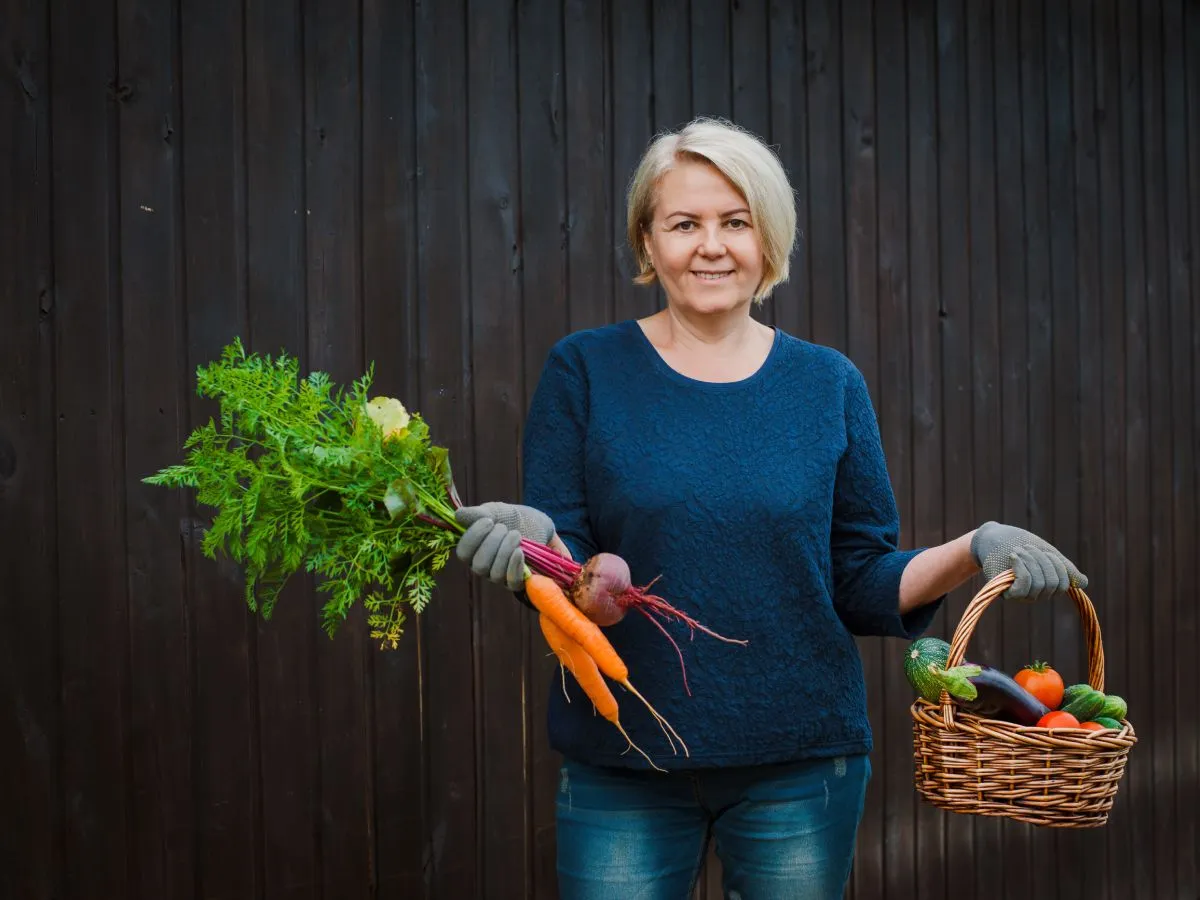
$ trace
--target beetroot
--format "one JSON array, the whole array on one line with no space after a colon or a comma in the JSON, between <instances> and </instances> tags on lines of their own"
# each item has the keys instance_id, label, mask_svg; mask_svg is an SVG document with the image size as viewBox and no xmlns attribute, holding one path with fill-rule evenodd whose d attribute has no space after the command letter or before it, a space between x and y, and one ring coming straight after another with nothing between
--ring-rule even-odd
<instances>
[{"instance_id":1,"label":"beetroot","mask_svg":"<svg viewBox=\"0 0 1200 900\"><path fill-rule=\"evenodd\" d=\"M629 566L620 556L608 553L598 553L585 563L569 588L569 595L572 601L590 620L603 627L615 624L624 618L627 607L621 604L620 599L632 586Z\"/></svg>"}]
</instances>

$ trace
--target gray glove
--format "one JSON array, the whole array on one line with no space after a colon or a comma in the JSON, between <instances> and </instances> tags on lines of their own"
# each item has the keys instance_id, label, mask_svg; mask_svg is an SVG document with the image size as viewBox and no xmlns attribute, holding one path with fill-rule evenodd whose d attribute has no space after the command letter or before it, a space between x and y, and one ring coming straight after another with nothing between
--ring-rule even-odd
<instances>
[{"instance_id":1,"label":"gray glove","mask_svg":"<svg viewBox=\"0 0 1200 900\"><path fill-rule=\"evenodd\" d=\"M456 546L456 555L476 574L513 591L524 590L525 555L519 546L522 537L547 545L555 534L554 524L547 515L532 507L496 502L489 502L481 505L460 507L456 511L456 522L468 527Z\"/></svg>"},{"instance_id":2,"label":"gray glove","mask_svg":"<svg viewBox=\"0 0 1200 900\"><path fill-rule=\"evenodd\" d=\"M1006 590L1004 597L1014 599L1042 600L1067 591L1071 585L1086 588L1088 581L1075 565L1050 544L1030 532L1011 526L989 521L977 528L971 542L971 553L989 580L1010 568L1014 570L1015 582Z\"/></svg>"}]
</instances>

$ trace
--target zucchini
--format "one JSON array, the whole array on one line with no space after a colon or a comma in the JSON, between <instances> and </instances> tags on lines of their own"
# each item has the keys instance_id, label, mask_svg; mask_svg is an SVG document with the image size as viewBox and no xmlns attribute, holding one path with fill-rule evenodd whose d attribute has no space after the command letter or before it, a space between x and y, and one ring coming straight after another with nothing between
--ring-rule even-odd
<instances>
[{"instance_id":1,"label":"zucchini","mask_svg":"<svg viewBox=\"0 0 1200 900\"><path fill-rule=\"evenodd\" d=\"M1105 695L1099 691L1089 687L1087 691L1076 694L1070 702L1062 706L1062 710L1071 714L1082 723L1093 719L1100 714L1105 704Z\"/></svg>"},{"instance_id":2,"label":"zucchini","mask_svg":"<svg viewBox=\"0 0 1200 900\"><path fill-rule=\"evenodd\" d=\"M906 651L904 663L906 677L915 691L929 703L939 703L941 690L947 690L953 697L971 699L976 696L976 690L967 677L978 672L978 667L962 666L949 670L944 669L949 653L949 644L938 638L926 637L914 641Z\"/></svg>"},{"instance_id":3,"label":"zucchini","mask_svg":"<svg viewBox=\"0 0 1200 900\"><path fill-rule=\"evenodd\" d=\"M1127 714L1127 705L1125 700L1118 695L1106 695L1105 702L1101 710L1098 714L1098 717L1104 717L1118 721L1125 719Z\"/></svg>"},{"instance_id":4,"label":"zucchini","mask_svg":"<svg viewBox=\"0 0 1200 900\"><path fill-rule=\"evenodd\" d=\"M919 695L931 703L938 702L943 683L936 673L944 669L949 653L949 644L937 638L926 637L917 639L907 648L904 661L905 674L910 684Z\"/></svg>"},{"instance_id":5,"label":"zucchini","mask_svg":"<svg viewBox=\"0 0 1200 900\"><path fill-rule=\"evenodd\" d=\"M1123 727L1120 722L1112 718L1104 716L1099 716L1092 720L1106 728L1114 730L1119 730Z\"/></svg>"}]
</instances>

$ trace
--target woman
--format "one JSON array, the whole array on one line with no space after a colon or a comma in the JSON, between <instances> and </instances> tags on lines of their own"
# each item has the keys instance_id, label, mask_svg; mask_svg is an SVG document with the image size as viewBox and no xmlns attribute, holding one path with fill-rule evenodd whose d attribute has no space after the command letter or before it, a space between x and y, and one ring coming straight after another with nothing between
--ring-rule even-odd
<instances>
[{"instance_id":1,"label":"woman","mask_svg":"<svg viewBox=\"0 0 1200 900\"><path fill-rule=\"evenodd\" d=\"M687 898L711 838L722 860L726 894L750 900L841 897L851 866L873 749L855 634L915 638L928 626L943 596L982 568L989 578L1010 567L1018 574L1008 596L1042 598L1087 581L1058 551L1027 531L991 522L940 547L898 550L898 518L875 417L863 377L844 355L760 324L749 313L787 276L796 227L792 189L776 156L757 138L722 121L698 120L651 143L630 184L627 233L640 268L638 283L663 285L668 305L657 314L569 335L552 349L531 404L524 441L525 504L488 503L459 510L466 530L457 553L476 572L519 592L524 558L517 544L523 535L581 560L605 550L625 558L638 585L659 576L654 590L720 634L749 641L742 647L700 635L685 644L691 696L684 690L676 651L644 616L631 616L606 631L646 698L683 735L690 752L673 755L660 729L640 705L622 702L622 718L632 738L669 774L654 773L571 684L572 704L554 680L549 711L549 740L565 756L557 812L559 880L563 898Z\"/></svg>"}]
</instances>

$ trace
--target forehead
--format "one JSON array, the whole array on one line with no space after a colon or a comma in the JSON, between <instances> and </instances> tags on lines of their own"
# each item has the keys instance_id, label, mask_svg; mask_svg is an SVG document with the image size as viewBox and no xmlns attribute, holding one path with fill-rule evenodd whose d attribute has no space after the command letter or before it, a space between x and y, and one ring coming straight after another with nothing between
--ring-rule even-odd
<instances>
[{"instance_id":1,"label":"forehead","mask_svg":"<svg viewBox=\"0 0 1200 900\"><path fill-rule=\"evenodd\" d=\"M679 210L685 210L694 214L725 211L734 208L746 206L746 199L714 165L696 160L681 160L661 178L657 187L657 215L668 216Z\"/></svg>"}]
</instances>

